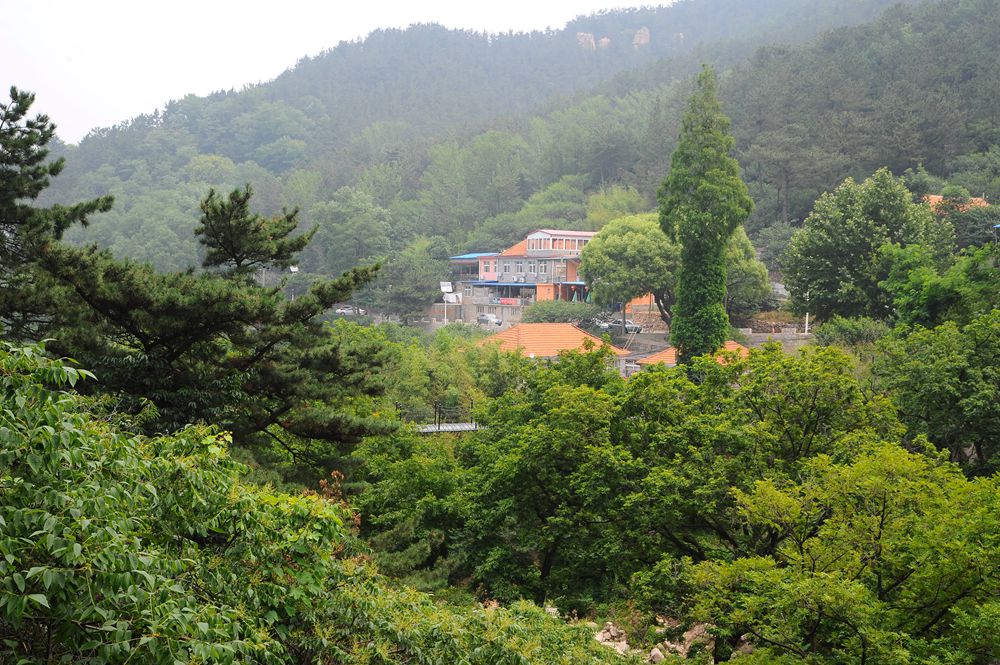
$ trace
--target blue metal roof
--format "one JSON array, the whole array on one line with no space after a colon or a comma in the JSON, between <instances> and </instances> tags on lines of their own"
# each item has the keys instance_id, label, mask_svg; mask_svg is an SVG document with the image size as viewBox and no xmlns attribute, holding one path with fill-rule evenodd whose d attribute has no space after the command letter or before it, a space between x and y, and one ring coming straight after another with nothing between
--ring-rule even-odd
<instances>
[{"instance_id":1,"label":"blue metal roof","mask_svg":"<svg viewBox=\"0 0 1000 665\"><path fill-rule=\"evenodd\" d=\"M485 252L483 253L472 253L449 257L452 260L469 260L476 259L487 256L497 256L500 252Z\"/></svg>"}]
</instances>

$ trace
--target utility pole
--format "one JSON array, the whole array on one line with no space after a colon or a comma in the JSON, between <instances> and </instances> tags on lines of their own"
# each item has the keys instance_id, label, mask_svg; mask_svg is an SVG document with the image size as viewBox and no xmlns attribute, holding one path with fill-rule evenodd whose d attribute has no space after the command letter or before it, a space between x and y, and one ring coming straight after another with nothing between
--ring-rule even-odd
<instances>
[{"instance_id":1,"label":"utility pole","mask_svg":"<svg viewBox=\"0 0 1000 665\"><path fill-rule=\"evenodd\" d=\"M807 308L805 316L805 326L804 330L805 334L809 335L809 291L807 290L805 297Z\"/></svg>"}]
</instances>

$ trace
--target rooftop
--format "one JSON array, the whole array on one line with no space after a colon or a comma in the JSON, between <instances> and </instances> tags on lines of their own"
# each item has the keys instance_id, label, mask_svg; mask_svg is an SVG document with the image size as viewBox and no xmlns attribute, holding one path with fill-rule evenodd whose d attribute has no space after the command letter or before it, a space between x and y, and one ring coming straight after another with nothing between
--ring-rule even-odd
<instances>
[{"instance_id":1,"label":"rooftop","mask_svg":"<svg viewBox=\"0 0 1000 665\"><path fill-rule=\"evenodd\" d=\"M987 207L991 204L983 198L977 197L970 197L967 203L958 207L960 212L964 212L971 208ZM929 204L932 210L936 210L940 204L944 201L944 197L940 195L924 195L923 200Z\"/></svg>"},{"instance_id":2,"label":"rooftop","mask_svg":"<svg viewBox=\"0 0 1000 665\"><path fill-rule=\"evenodd\" d=\"M523 240L508 248L499 254L499 256L506 257L521 257L526 256L527 248L527 240Z\"/></svg>"},{"instance_id":3,"label":"rooftop","mask_svg":"<svg viewBox=\"0 0 1000 665\"><path fill-rule=\"evenodd\" d=\"M591 238L597 234L593 231L560 230L554 229L540 229L533 232L534 233L545 233L551 235L555 235L569 237L580 237Z\"/></svg>"},{"instance_id":4,"label":"rooftop","mask_svg":"<svg viewBox=\"0 0 1000 665\"><path fill-rule=\"evenodd\" d=\"M617 356L630 355L629 351L614 346L597 337L586 332L571 323L521 323L487 339L483 343L499 343L500 350L513 352L517 351L529 357L547 358L556 356L562 351L583 351L588 341L596 347L607 347Z\"/></svg>"},{"instance_id":5,"label":"rooftop","mask_svg":"<svg viewBox=\"0 0 1000 665\"><path fill-rule=\"evenodd\" d=\"M485 257L497 256L500 253L496 252L480 252L478 253L471 253L448 257L453 261L461 261L466 260L470 261Z\"/></svg>"},{"instance_id":6,"label":"rooftop","mask_svg":"<svg viewBox=\"0 0 1000 665\"><path fill-rule=\"evenodd\" d=\"M675 366L677 363L677 351L675 347L669 346L666 349L646 357L638 360L637 364L645 366L649 366L662 363L668 366ZM736 352L740 358L745 358L750 354L747 348L735 341L729 340L724 343L721 351ZM721 354L715 358L721 363L724 359Z\"/></svg>"}]
</instances>

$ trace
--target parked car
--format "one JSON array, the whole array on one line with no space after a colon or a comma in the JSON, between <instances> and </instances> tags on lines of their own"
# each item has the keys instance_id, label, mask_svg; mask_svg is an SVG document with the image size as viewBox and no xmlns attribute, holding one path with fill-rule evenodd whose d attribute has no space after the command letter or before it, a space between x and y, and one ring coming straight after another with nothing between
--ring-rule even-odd
<instances>
[{"instance_id":1,"label":"parked car","mask_svg":"<svg viewBox=\"0 0 1000 665\"><path fill-rule=\"evenodd\" d=\"M607 322L602 322L600 325L601 329L613 332L620 331L622 328L623 323L621 317ZM627 334L636 334L642 332L642 327L631 320L626 319L624 323L624 327Z\"/></svg>"},{"instance_id":2,"label":"parked car","mask_svg":"<svg viewBox=\"0 0 1000 665\"><path fill-rule=\"evenodd\" d=\"M363 315L367 314L367 311L361 308L357 308L353 306L347 305L343 305L336 308L335 313L344 316Z\"/></svg>"},{"instance_id":3,"label":"parked car","mask_svg":"<svg viewBox=\"0 0 1000 665\"><path fill-rule=\"evenodd\" d=\"M492 325L501 326L503 322L500 318L494 314L484 313L477 316L477 323L485 325Z\"/></svg>"}]
</instances>

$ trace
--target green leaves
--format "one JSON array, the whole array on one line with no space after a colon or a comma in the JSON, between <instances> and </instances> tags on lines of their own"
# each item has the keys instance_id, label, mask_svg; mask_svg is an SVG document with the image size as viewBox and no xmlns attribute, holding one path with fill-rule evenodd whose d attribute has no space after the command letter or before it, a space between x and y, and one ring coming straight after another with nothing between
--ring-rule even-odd
<instances>
[{"instance_id":1,"label":"green leaves","mask_svg":"<svg viewBox=\"0 0 1000 665\"><path fill-rule=\"evenodd\" d=\"M63 374L62 362L46 359L37 347L0 349L0 492L0 661L147 662L300 662L302 653L337 662L368 662L379 653L388 661L423 658L429 662L519 662L526 658L544 662L604 662L609 656L586 635L565 627L538 610L448 609L413 591L387 585L374 571L345 527L352 517L341 501L314 494L287 495L242 482L247 470L227 456L228 439L201 425L155 439L122 435L87 410L88 400L44 387L36 377ZM45 460L35 471L23 461L31 453Z\"/></svg>"},{"instance_id":2,"label":"green leaves","mask_svg":"<svg viewBox=\"0 0 1000 665\"><path fill-rule=\"evenodd\" d=\"M805 463L801 481L781 485L768 481L756 483L752 491L736 495L747 524L776 530L783 543L771 558L743 558L730 563L706 562L693 569L691 578L697 589L692 610L697 618L718 624L723 634L734 636L749 632L763 662L786 654L819 663L852 662L867 658L873 662L936 662L936 658L958 658L958 662L981 662L975 654L958 648L969 639L965 626L950 630L951 621L979 614L979 604L991 605L1000 571L996 538L986 535L997 531L998 479L968 482L956 468L933 455L910 452L895 444L871 439L852 461L840 464L823 455ZM997 646L988 640L980 654L995 658Z\"/></svg>"},{"instance_id":3,"label":"green leaves","mask_svg":"<svg viewBox=\"0 0 1000 665\"><path fill-rule=\"evenodd\" d=\"M832 192L821 196L801 229L793 237L781 261L784 277L792 296L793 305L800 312L809 311L821 320L835 316L867 316L882 320L889 318L891 303L881 283L888 275L889 265L879 259L880 251L888 242L904 246L923 245L932 262L945 260L953 246L953 235L949 224L934 219L928 206L913 203L911 195L902 182L883 167L862 183L848 179Z\"/></svg>"},{"instance_id":4,"label":"green leaves","mask_svg":"<svg viewBox=\"0 0 1000 665\"><path fill-rule=\"evenodd\" d=\"M698 77L698 89L691 99L683 120L678 144L671 158L671 171L658 192L661 226L668 237L680 246L680 269L678 277L677 298L671 337L679 352L679 360L685 363L695 356L713 352L725 342L728 320L723 304L726 286L725 247L734 231L752 212L753 202L740 176L739 165L731 155L735 145L730 129L730 121L722 112L716 94L716 79L713 70L706 67Z\"/></svg>"},{"instance_id":5,"label":"green leaves","mask_svg":"<svg viewBox=\"0 0 1000 665\"><path fill-rule=\"evenodd\" d=\"M254 192L248 183L243 190L234 190L224 200L212 189L201 203L202 217L194 232L208 251L202 264L206 267L223 267L228 275L241 279L249 279L255 270L270 268L286 268L295 261L295 255L307 246L317 229L292 237L288 237L297 229L297 209L269 219L250 213L249 202Z\"/></svg>"}]
</instances>

